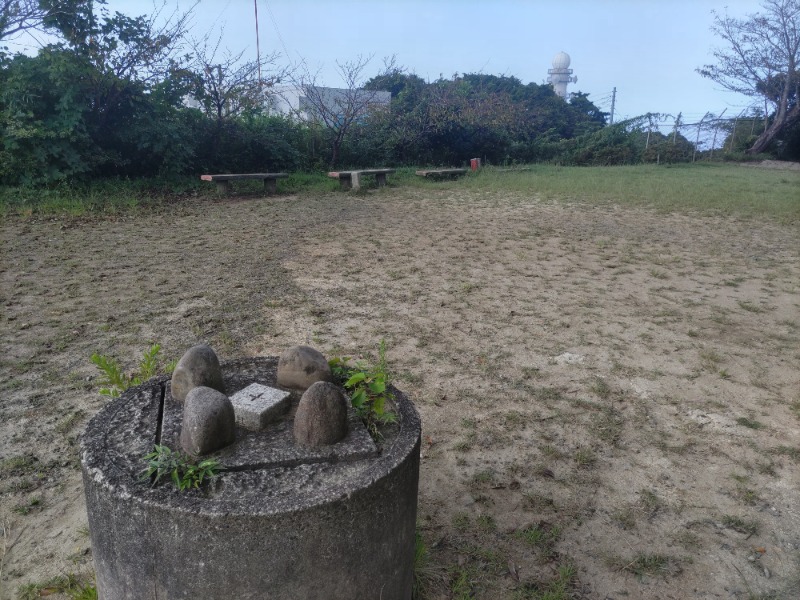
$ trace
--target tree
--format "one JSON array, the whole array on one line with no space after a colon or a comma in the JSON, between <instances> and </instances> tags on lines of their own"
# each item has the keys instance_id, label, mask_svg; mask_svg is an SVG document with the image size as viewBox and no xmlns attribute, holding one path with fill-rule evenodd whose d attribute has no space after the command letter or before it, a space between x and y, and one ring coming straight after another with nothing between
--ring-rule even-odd
<instances>
[{"instance_id":1,"label":"tree","mask_svg":"<svg viewBox=\"0 0 800 600\"><path fill-rule=\"evenodd\" d=\"M13 181L44 183L80 176L124 175L181 170L190 158L193 146L184 143L187 120L178 107L182 94L174 74L179 68L181 42L188 15L174 15L163 23L157 14L134 18L104 10L97 17L93 10L95 4L102 6L102 0L38 0L45 13L42 26L58 32L63 42L46 46L34 58L19 54L4 61L0 74L0 177Z\"/></svg>"},{"instance_id":2,"label":"tree","mask_svg":"<svg viewBox=\"0 0 800 600\"><path fill-rule=\"evenodd\" d=\"M609 114L602 111L587 97L590 95L579 91L571 94L569 102L570 106L574 108L588 117L588 121L582 124L589 132L594 131L606 125L606 119Z\"/></svg>"},{"instance_id":3,"label":"tree","mask_svg":"<svg viewBox=\"0 0 800 600\"><path fill-rule=\"evenodd\" d=\"M275 67L279 55L274 53L256 60L242 62L243 51L237 54L232 54L226 51L218 58L222 35L212 47L207 37L193 43L194 56L192 62L194 81L192 93L207 115L213 117L219 121L248 112L261 111L266 107L272 94L272 89L289 75L288 69Z\"/></svg>"},{"instance_id":4,"label":"tree","mask_svg":"<svg viewBox=\"0 0 800 600\"><path fill-rule=\"evenodd\" d=\"M70 54L53 47L44 48L35 58L18 54L0 70L0 177L1 182L46 183L88 173L99 159L97 149L86 126L87 104L83 101L85 72L72 58Z\"/></svg>"},{"instance_id":5,"label":"tree","mask_svg":"<svg viewBox=\"0 0 800 600\"><path fill-rule=\"evenodd\" d=\"M182 55L187 29L194 5L181 14L177 10L165 16L166 1L147 16L129 17L117 11L111 16L105 7L105 0L39 0L40 5L46 10L43 26L57 32L68 48L77 56L89 62L95 71L102 77L149 84L156 83L170 76L188 57ZM95 4L101 6L100 15L95 15Z\"/></svg>"},{"instance_id":6,"label":"tree","mask_svg":"<svg viewBox=\"0 0 800 600\"><path fill-rule=\"evenodd\" d=\"M371 89L364 89L364 71L372 57L359 56L354 60L341 63L337 62L337 68L344 84L343 88L328 88L317 85L316 77L306 72L300 79L298 86L302 92L299 109L300 115L313 124L320 125L329 135L331 147L329 165L331 169L335 168L339 160L341 149L345 139L353 128L365 120L371 113L388 108L380 99L387 92ZM393 59L387 59L382 73L377 76L379 78L393 72L395 68Z\"/></svg>"},{"instance_id":7,"label":"tree","mask_svg":"<svg viewBox=\"0 0 800 600\"><path fill-rule=\"evenodd\" d=\"M716 14L711 30L725 42L725 47L715 49L713 53L719 64L700 67L697 72L730 90L760 99L773 107L772 122L755 141L748 152L757 153L765 151L773 140L800 119L800 0L765 0L762 6L764 12L749 15L745 20Z\"/></svg>"}]
</instances>

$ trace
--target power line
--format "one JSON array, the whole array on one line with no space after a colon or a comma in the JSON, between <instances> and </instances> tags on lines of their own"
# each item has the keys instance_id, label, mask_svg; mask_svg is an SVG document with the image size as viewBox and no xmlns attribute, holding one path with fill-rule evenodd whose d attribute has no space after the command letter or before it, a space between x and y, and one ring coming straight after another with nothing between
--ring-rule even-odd
<instances>
[{"instance_id":1,"label":"power line","mask_svg":"<svg viewBox=\"0 0 800 600\"><path fill-rule=\"evenodd\" d=\"M279 40L283 49L287 60L291 61L290 55L285 43L280 32L277 22L272 11L268 0L264 0L264 2L271 20L276 33Z\"/></svg>"},{"instance_id":2,"label":"power line","mask_svg":"<svg viewBox=\"0 0 800 600\"><path fill-rule=\"evenodd\" d=\"M224 14L225 14L230 6L232 0L229 0L219 13L216 19L215 18L215 22L221 21Z\"/></svg>"},{"instance_id":3,"label":"power line","mask_svg":"<svg viewBox=\"0 0 800 600\"><path fill-rule=\"evenodd\" d=\"M258 68L258 78L259 88L262 84L261 61L260 54L259 26L257 4L257 0L254 0L255 21L256 33L257 62Z\"/></svg>"}]
</instances>

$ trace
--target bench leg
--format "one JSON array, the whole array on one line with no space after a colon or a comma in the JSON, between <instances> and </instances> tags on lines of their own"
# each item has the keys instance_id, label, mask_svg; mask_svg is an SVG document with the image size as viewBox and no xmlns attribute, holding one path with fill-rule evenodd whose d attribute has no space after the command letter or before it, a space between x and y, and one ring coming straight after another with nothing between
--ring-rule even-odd
<instances>
[{"instance_id":1,"label":"bench leg","mask_svg":"<svg viewBox=\"0 0 800 600\"><path fill-rule=\"evenodd\" d=\"M387 177L385 173L379 173L375 175L377 184L378 187L382 187L387 185Z\"/></svg>"},{"instance_id":2,"label":"bench leg","mask_svg":"<svg viewBox=\"0 0 800 600\"><path fill-rule=\"evenodd\" d=\"M273 194L277 193L277 180L273 178L264 179L264 187L265 193L269 194Z\"/></svg>"},{"instance_id":3,"label":"bench leg","mask_svg":"<svg viewBox=\"0 0 800 600\"><path fill-rule=\"evenodd\" d=\"M351 186L353 190L359 190L360 188L360 174L358 173L352 173L351 178Z\"/></svg>"},{"instance_id":4,"label":"bench leg","mask_svg":"<svg viewBox=\"0 0 800 600\"><path fill-rule=\"evenodd\" d=\"M216 181L217 191L222 194L228 194L230 191L230 182L228 181Z\"/></svg>"}]
</instances>

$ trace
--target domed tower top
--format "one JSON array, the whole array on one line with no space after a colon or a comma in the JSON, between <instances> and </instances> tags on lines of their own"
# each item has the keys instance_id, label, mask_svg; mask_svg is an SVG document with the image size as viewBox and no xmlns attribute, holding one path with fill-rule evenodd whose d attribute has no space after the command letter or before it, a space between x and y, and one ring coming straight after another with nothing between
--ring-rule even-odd
<instances>
[{"instance_id":1,"label":"domed tower top","mask_svg":"<svg viewBox=\"0 0 800 600\"><path fill-rule=\"evenodd\" d=\"M552 66L554 70L568 69L570 65L571 61L570 57L566 52L561 51L553 57Z\"/></svg>"},{"instance_id":2,"label":"domed tower top","mask_svg":"<svg viewBox=\"0 0 800 600\"><path fill-rule=\"evenodd\" d=\"M552 84L554 90L557 95L566 100L568 98L567 89L567 84L577 82L577 77L572 76L573 71L569 68L571 61L570 56L566 53L562 51L555 55L552 62L552 69L548 69L548 82Z\"/></svg>"}]
</instances>

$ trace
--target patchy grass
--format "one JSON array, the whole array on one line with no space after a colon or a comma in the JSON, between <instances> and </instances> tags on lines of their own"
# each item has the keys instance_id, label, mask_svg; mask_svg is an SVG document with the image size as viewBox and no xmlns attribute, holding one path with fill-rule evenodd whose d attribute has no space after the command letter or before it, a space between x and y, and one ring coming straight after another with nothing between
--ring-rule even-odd
<instances>
[{"instance_id":1,"label":"patchy grass","mask_svg":"<svg viewBox=\"0 0 800 600\"><path fill-rule=\"evenodd\" d=\"M733 515L722 515L721 522L723 526L748 535L756 535L760 530L760 525L757 521L749 520Z\"/></svg>"},{"instance_id":2,"label":"patchy grass","mask_svg":"<svg viewBox=\"0 0 800 600\"><path fill-rule=\"evenodd\" d=\"M574 461L578 467L587 469L593 467L597 461L597 457L593 449L588 447L583 447L576 450L573 456Z\"/></svg>"},{"instance_id":3,"label":"patchy grass","mask_svg":"<svg viewBox=\"0 0 800 600\"><path fill-rule=\"evenodd\" d=\"M41 495L32 497L24 503L18 504L13 508L14 512L20 515L27 515L34 510L43 508Z\"/></svg>"},{"instance_id":4,"label":"patchy grass","mask_svg":"<svg viewBox=\"0 0 800 600\"><path fill-rule=\"evenodd\" d=\"M64 575L60 575L41 583L32 583L21 586L18 591L18 600L37 600L42 597L49 596L56 594L62 594L70 600L98 600L97 591L93 583L87 580L86 576L80 576L73 573Z\"/></svg>"},{"instance_id":5,"label":"patchy grass","mask_svg":"<svg viewBox=\"0 0 800 600\"><path fill-rule=\"evenodd\" d=\"M651 206L665 212L680 211L694 211L751 217L768 216L787 223L800 221L800 205L796 201L796 190L800 188L800 173L793 171L772 171L764 169L743 168L735 165L714 163L663 166L649 165L610 167L568 167L536 165L529 171L504 172L494 169L484 169L478 176L465 179L462 186L490 190L517 191L533 187L546 198L590 198L595 202L616 202L629 206Z\"/></svg>"},{"instance_id":6,"label":"patchy grass","mask_svg":"<svg viewBox=\"0 0 800 600\"><path fill-rule=\"evenodd\" d=\"M14 474L22 474L34 471L38 465L37 459L31 455L19 455L0 460L0 474L7 476Z\"/></svg>"},{"instance_id":7,"label":"patchy grass","mask_svg":"<svg viewBox=\"0 0 800 600\"><path fill-rule=\"evenodd\" d=\"M674 576L679 574L683 571L680 560L667 555L647 553L639 553L629 559L620 557L616 557L611 560L611 565L619 570L634 574L637 578L641 578L645 576L656 577Z\"/></svg>"},{"instance_id":8,"label":"patchy grass","mask_svg":"<svg viewBox=\"0 0 800 600\"><path fill-rule=\"evenodd\" d=\"M551 524L544 522L539 522L515 533L515 536L521 539L536 550L543 559L548 559L555 555L555 547L561 535L561 526Z\"/></svg>"},{"instance_id":9,"label":"patchy grass","mask_svg":"<svg viewBox=\"0 0 800 600\"><path fill-rule=\"evenodd\" d=\"M760 313L764 312L764 308L750 301L737 300L737 304L744 310L751 313Z\"/></svg>"},{"instance_id":10,"label":"patchy grass","mask_svg":"<svg viewBox=\"0 0 800 600\"><path fill-rule=\"evenodd\" d=\"M573 597L572 592L573 585L577 575L575 567L571 564L567 564L559 565L555 577L546 582L529 582L523 583L521 587L513 593L512 600L569 600Z\"/></svg>"},{"instance_id":11,"label":"patchy grass","mask_svg":"<svg viewBox=\"0 0 800 600\"><path fill-rule=\"evenodd\" d=\"M766 426L757 420L751 419L747 417L740 417L736 419L737 424L748 428L757 430L761 429Z\"/></svg>"},{"instance_id":12,"label":"patchy grass","mask_svg":"<svg viewBox=\"0 0 800 600\"><path fill-rule=\"evenodd\" d=\"M800 447L793 447L781 445L772 450L773 453L780 456L785 456L796 462L800 462Z\"/></svg>"}]
</instances>

